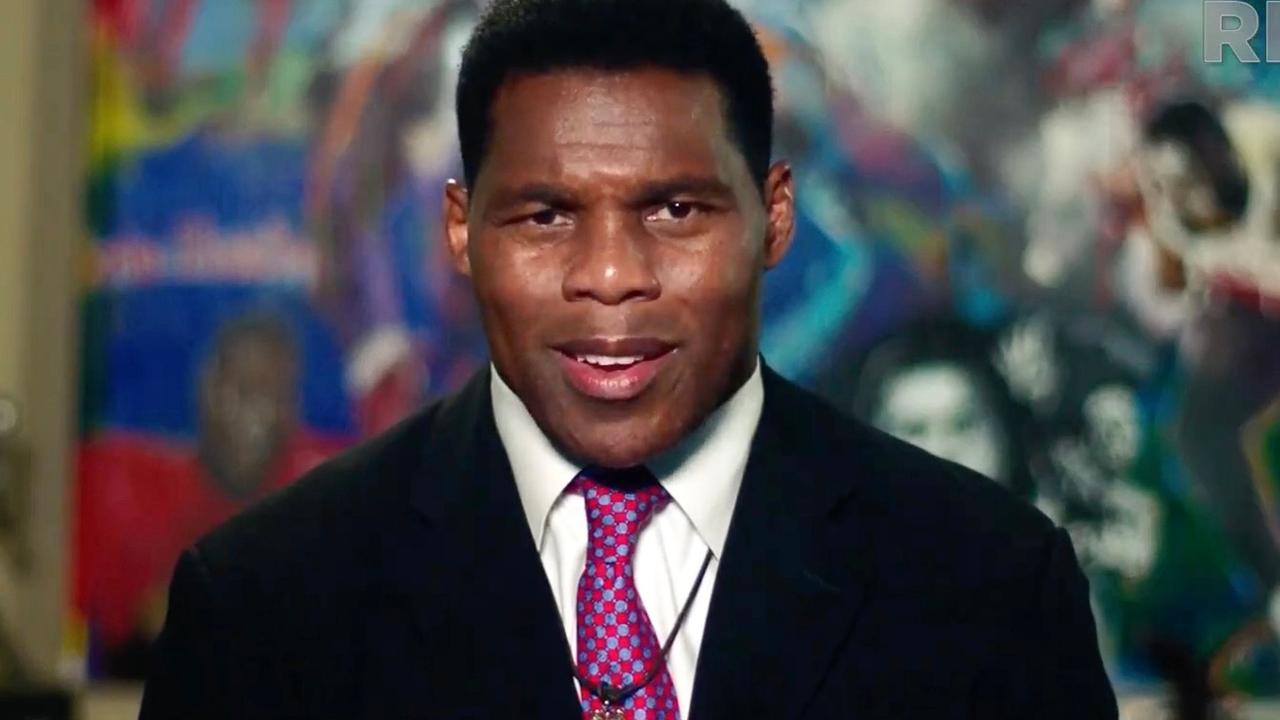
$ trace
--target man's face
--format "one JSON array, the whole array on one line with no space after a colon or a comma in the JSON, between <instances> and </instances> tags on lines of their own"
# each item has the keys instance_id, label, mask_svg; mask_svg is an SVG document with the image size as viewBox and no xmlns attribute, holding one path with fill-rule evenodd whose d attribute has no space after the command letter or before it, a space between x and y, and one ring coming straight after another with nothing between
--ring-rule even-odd
<instances>
[{"instance_id":1,"label":"man's face","mask_svg":"<svg viewBox=\"0 0 1280 720\"><path fill-rule=\"evenodd\" d=\"M239 339L223 350L206 369L201 382L201 452L208 469L227 491L237 494L247 494L255 491L264 482L281 446L293 428L295 417L296 364L291 350L279 344L257 339Z\"/></svg>"},{"instance_id":2,"label":"man's face","mask_svg":"<svg viewBox=\"0 0 1280 720\"><path fill-rule=\"evenodd\" d=\"M1215 229L1226 222L1227 213L1219 203L1210 179L1197 164L1192 153L1184 146L1168 140L1150 145L1144 149L1141 159L1152 191L1161 195L1180 223L1190 232L1202 232ZM1187 248L1174 248L1182 251Z\"/></svg>"},{"instance_id":3,"label":"man's face","mask_svg":"<svg viewBox=\"0 0 1280 720\"><path fill-rule=\"evenodd\" d=\"M581 461L615 467L633 466L674 445L731 394L755 368L762 272L780 261L793 235L792 179L786 165L775 165L763 190L754 183L743 155L731 139L718 86L706 77L650 69L620 72L569 70L513 77L502 86L493 104L488 153L470 191L453 184L446 191L446 226L458 270L472 277L495 365L551 440Z\"/></svg>"},{"instance_id":4,"label":"man's face","mask_svg":"<svg viewBox=\"0 0 1280 720\"><path fill-rule=\"evenodd\" d=\"M1094 451L1110 472L1120 473L1128 471L1141 450L1141 419L1138 412L1138 402L1132 390L1122 385L1109 384L1092 391L1084 401L1083 406L1088 438Z\"/></svg>"}]
</instances>

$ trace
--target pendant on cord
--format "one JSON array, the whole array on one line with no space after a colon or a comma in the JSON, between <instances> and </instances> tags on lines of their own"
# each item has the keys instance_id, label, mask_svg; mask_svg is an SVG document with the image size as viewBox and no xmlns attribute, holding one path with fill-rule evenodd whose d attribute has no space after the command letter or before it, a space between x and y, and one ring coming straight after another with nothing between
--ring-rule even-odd
<instances>
[{"instance_id":1,"label":"pendant on cord","mask_svg":"<svg viewBox=\"0 0 1280 720\"><path fill-rule=\"evenodd\" d=\"M622 708L615 705L623 702L643 685L616 687L606 682L599 685L596 695L603 702L603 707L593 711L589 720L628 720Z\"/></svg>"}]
</instances>

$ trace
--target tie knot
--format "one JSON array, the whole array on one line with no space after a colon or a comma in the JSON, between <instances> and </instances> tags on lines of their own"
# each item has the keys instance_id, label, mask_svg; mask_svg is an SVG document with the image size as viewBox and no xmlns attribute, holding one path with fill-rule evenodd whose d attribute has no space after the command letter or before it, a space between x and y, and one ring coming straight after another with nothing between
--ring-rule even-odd
<instances>
[{"instance_id":1,"label":"tie knot","mask_svg":"<svg viewBox=\"0 0 1280 720\"><path fill-rule=\"evenodd\" d=\"M584 497L588 524L588 561L630 564L638 534L654 513L671 498L648 470L642 467L623 471L588 468L578 475L573 482L573 489Z\"/></svg>"}]
</instances>

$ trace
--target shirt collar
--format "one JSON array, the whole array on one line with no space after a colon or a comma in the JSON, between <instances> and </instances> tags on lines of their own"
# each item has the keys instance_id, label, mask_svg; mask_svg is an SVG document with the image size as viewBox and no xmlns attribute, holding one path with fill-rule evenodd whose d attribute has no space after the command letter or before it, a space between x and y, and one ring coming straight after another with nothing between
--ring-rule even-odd
<instances>
[{"instance_id":1,"label":"shirt collar","mask_svg":"<svg viewBox=\"0 0 1280 720\"><path fill-rule=\"evenodd\" d=\"M701 539L718 559L722 552L749 455L751 443L762 412L764 393L760 362L749 379L696 430L670 450L646 464L694 526ZM496 426L510 462L524 512L537 546L541 549L549 513L568 485L582 468L560 452L542 432L522 401L500 376L495 367L491 369L491 395Z\"/></svg>"}]
</instances>

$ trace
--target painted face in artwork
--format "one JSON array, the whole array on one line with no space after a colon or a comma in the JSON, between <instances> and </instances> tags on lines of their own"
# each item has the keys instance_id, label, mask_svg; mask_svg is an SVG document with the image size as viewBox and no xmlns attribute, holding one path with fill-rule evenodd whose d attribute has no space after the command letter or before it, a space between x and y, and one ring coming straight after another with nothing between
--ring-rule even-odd
<instances>
[{"instance_id":1,"label":"painted face in artwork","mask_svg":"<svg viewBox=\"0 0 1280 720\"><path fill-rule=\"evenodd\" d=\"M969 370L958 364L939 362L914 365L891 375L881 391L879 406L872 419L873 424L898 438L999 481L1009 482L1008 443L995 410L978 380Z\"/></svg>"},{"instance_id":2,"label":"painted face in artwork","mask_svg":"<svg viewBox=\"0 0 1280 720\"><path fill-rule=\"evenodd\" d=\"M206 468L223 489L234 495L250 495L265 482L274 462L295 425L297 364L293 345L281 336L265 332L243 332L226 336L204 369L200 385L200 454Z\"/></svg>"}]
</instances>

